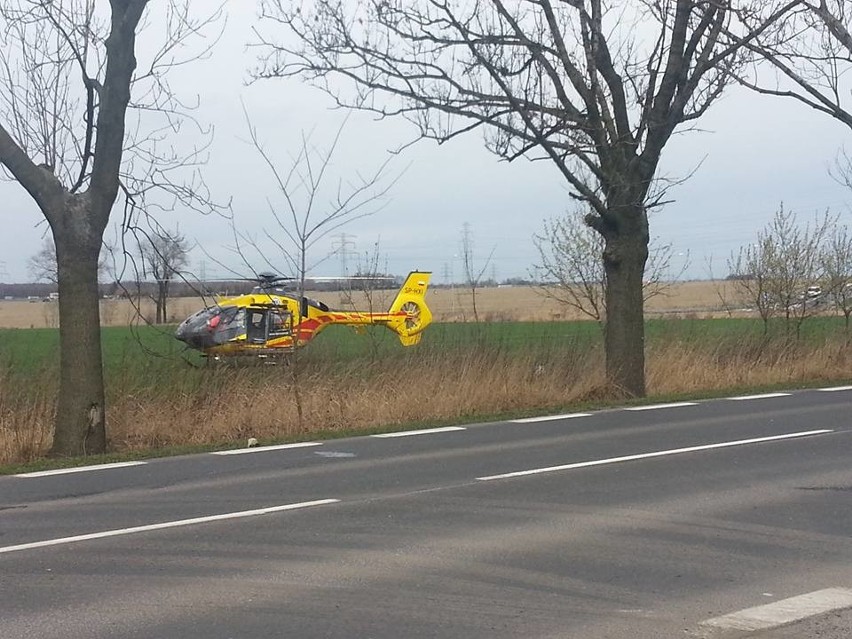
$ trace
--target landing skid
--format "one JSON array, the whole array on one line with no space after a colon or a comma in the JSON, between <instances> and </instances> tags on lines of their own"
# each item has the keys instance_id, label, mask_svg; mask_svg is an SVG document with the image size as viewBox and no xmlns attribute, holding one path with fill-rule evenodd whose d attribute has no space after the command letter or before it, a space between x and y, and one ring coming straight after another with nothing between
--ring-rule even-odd
<instances>
[{"instance_id":1,"label":"landing skid","mask_svg":"<svg viewBox=\"0 0 852 639\"><path fill-rule=\"evenodd\" d=\"M205 359L208 366L229 365L252 365L262 364L273 365L282 364L286 365L290 363L293 354L295 349L291 348L286 349L280 348L258 348L225 355L221 354L211 355L204 355Z\"/></svg>"}]
</instances>

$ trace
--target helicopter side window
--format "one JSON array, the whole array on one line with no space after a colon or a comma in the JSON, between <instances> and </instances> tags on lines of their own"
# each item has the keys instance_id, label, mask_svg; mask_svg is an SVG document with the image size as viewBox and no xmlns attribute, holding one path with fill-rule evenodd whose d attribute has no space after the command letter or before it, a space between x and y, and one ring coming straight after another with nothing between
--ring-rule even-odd
<instances>
[{"instance_id":1,"label":"helicopter side window","mask_svg":"<svg viewBox=\"0 0 852 639\"><path fill-rule=\"evenodd\" d=\"M267 338L267 333L266 312L263 310L256 310L246 309L247 320L246 325L246 334L248 343L262 344L266 342Z\"/></svg>"},{"instance_id":2,"label":"helicopter side window","mask_svg":"<svg viewBox=\"0 0 852 639\"><path fill-rule=\"evenodd\" d=\"M289 311L281 309L271 309L268 314L269 334L270 338L283 336L291 334L291 317Z\"/></svg>"},{"instance_id":3,"label":"helicopter side window","mask_svg":"<svg viewBox=\"0 0 852 639\"><path fill-rule=\"evenodd\" d=\"M220 318L219 325L224 326L230 324L237 316L240 309L236 307L224 307L217 313Z\"/></svg>"},{"instance_id":4,"label":"helicopter side window","mask_svg":"<svg viewBox=\"0 0 852 639\"><path fill-rule=\"evenodd\" d=\"M236 307L224 307L219 314L220 320L217 329L218 342L223 343L237 337L245 332L245 318L243 309Z\"/></svg>"},{"instance_id":5,"label":"helicopter side window","mask_svg":"<svg viewBox=\"0 0 852 639\"><path fill-rule=\"evenodd\" d=\"M311 298L303 297L302 300L302 315L307 318L308 314L308 306L311 306L320 310L324 312L328 312L330 310L328 306L324 303Z\"/></svg>"}]
</instances>

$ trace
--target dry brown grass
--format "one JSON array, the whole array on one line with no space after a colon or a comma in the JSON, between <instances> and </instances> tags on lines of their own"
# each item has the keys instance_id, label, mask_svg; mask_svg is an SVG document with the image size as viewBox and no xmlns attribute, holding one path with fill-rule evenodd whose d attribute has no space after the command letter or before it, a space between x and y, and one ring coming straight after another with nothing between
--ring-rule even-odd
<instances>
[{"instance_id":1,"label":"dry brown grass","mask_svg":"<svg viewBox=\"0 0 852 639\"><path fill-rule=\"evenodd\" d=\"M729 341L714 345L674 343L662 344L649 352L647 381L649 394L663 395L681 394L730 389L755 388L778 385L793 385L850 378L852 374L852 350L845 339L839 338L819 345L780 339L771 342L755 341Z\"/></svg>"},{"instance_id":2,"label":"dry brown grass","mask_svg":"<svg viewBox=\"0 0 852 639\"><path fill-rule=\"evenodd\" d=\"M496 353L479 353L472 350L453 357L406 358L389 367L377 362L366 368L324 370L308 367L300 373L299 384L304 420L299 424L291 369L284 367L265 368L260 379L256 369L228 370L227 385L202 383L196 392L178 394L164 402L140 396L131 401L120 399L112 407L111 437L116 448L127 449L216 442L244 442L249 436L261 439L308 436L317 431L352 431L425 421L459 420L471 415L497 413L555 402L564 403L579 400L602 381L602 369L594 363L591 351L576 355L569 380L547 375L541 364L526 356L510 357Z\"/></svg>"},{"instance_id":3,"label":"dry brown grass","mask_svg":"<svg viewBox=\"0 0 852 639\"><path fill-rule=\"evenodd\" d=\"M53 376L47 372L40 376L39 380L24 390L20 388L19 382L8 369L0 369L0 463L33 461L44 456L50 444L52 436L51 429L55 414L55 384L51 383Z\"/></svg>"},{"instance_id":4,"label":"dry brown grass","mask_svg":"<svg viewBox=\"0 0 852 639\"><path fill-rule=\"evenodd\" d=\"M243 446L248 437L268 440L314 436L319 431L351 432L417 422L446 422L524 410L561 410L573 404L605 400L614 397L605 391L601 353L594 347L572 347L559 352L512 354L472 348L463 352L398 359L391 367L378 363L351 370L307 368L299 373L304 419L300 426L294 399L291 369L283 367L196 371L167 391L124 380L112 380L109 407L110 444L112 451L139 451L175 446L211 444ZM648 394L665 395L842 379L852 377L852 349L843 338L818 345L780 340L774 342L733 340L712 344L660 341L648 348ZM6 372L0 374L0 463L24 462L46 454L54 408L50 372L45 372L34 386L22 392Z\"/></svg>"}]
</instances>

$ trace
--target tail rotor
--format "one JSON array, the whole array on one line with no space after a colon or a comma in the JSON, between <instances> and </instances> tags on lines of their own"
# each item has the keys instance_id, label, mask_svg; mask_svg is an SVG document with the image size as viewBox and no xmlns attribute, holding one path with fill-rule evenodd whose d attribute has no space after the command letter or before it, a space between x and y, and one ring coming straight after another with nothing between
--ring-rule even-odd
<instances>
[{"instance_id":1,"label":"tail rotor","mask_svg":"<svg viewBox=\"0 0 852 639\"><path fill-rule=\"evenodd\" d=\"M424 272L414 271L409 274L391 306L389 312L392 318L387 326L397 333L402 344L407 346L416 344L420 341L422 331L432 322L432 315L425 301L425 296L431 276L431 272Z\"/></svg>"}]
</instances>

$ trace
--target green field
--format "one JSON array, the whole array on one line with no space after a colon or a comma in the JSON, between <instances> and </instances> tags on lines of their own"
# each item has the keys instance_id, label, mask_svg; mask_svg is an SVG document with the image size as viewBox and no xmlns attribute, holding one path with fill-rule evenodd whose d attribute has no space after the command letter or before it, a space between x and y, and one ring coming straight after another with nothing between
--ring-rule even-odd
<instances>
[{"instance_id":1,"label":"green field","mask_svg":"<svg viewBox=\"0 0 852 639\"><path fill-rule=\"evenodd\" d=\"M450 323L432 325L425 333L420 346L403 348L393 333L379 327L360 335L346 327L330 326L299 353L304 364L318 366L390 362L401 359L438 357L449 352L476 351L508 354L525 353L545 357L556 349L577 348L581 350L599 347L602 341L601 330L595 322L560 322ZM138 375L140 380L156 381L167 371L204 366L204 359L173 338L173 327L107 327L102 330L106 379L118 377L127 380ZM792 337L780 322L772 326L769 338L765 337L762 322L751 319L649 320L645 326L649 349L662 342L734 344ZM7 373L17 377L54 370L58 367L59 337L58 329L0 329L0 364ZM819 343L844 332L842 317L818 317L809 319L803 326L801 341Z\"/></svg>"}]
</instances>

